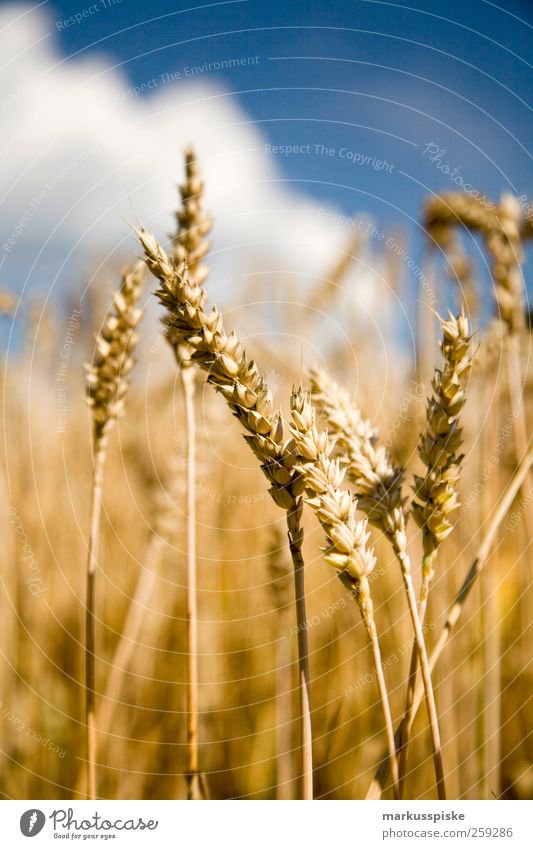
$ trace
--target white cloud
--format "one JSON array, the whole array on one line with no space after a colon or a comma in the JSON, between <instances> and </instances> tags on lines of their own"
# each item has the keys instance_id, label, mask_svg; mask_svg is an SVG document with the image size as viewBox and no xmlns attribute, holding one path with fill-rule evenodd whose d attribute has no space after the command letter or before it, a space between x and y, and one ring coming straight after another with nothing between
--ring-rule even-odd
<instances>
[{"instance_id":1,"label":"white cloud","mask_svg":"<svg viewBox=\"0 0 533 849\"><path fill-rule=\"evenodd\" d=\"M214 217L212 277L221 279L260 269L266 274L283 271L297 290L331 267L346 241L346 231L320 214L318 205L285 183L274 159L264 153L265 140L258 127L243 111L235 99L210 80L182 81L156 85L147 97L128 93L129 82L119 69L109 70L104 60L79 56L69 60L59 55L53 20L40 10L13 4L0 9L0 52L4 68L0 77L0 110L2 114L2 138L0 154L0 201L3 226L0 241L0 283L45 290L78 285L99 258L138 250L130 228L135 217L162 238L172 230L177 182L181 175L181 151L186 144L194 142L205 174L208 206ZM356 296L371 307L375 295L372 277L367 274L357 281ZM224 287L220 285L216 299L224 301Z\"/></svg>"}]
</instances>

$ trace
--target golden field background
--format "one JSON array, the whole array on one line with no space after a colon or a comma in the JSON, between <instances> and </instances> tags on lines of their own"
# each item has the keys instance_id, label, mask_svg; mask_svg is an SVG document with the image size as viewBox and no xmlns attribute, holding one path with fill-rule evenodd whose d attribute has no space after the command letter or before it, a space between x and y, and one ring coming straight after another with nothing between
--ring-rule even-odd
<instances>
[{"instance_id":1,"label":"golden field background","mask_svg":"<svg viewBox=\"0 0 533 849\"><path fill-rule=\"evenodd\" d=\"M62 303L18 303L26 323L22 341L3 354L1 502L2 527L0 788L3 798L83 798L83 643L85 575L91 482L91 418L84 401L85 371L119 271L110 267L107 285L98 277L90 281L89 296L72 295ZM152 281L148 274L138 362L125 413L110 437L105 481L97 589L97 702L99 795L106 798L185 798L185 442L183 396L171 354L158 332L158 310L151 302ZM297 764L294 594L282 515L268 496L266 483L223 401L201 377L196 396L200 702L200 758L211 798L296 798ZM343 317L354 336L339 334L321 344L341 294L355 310L344 284L347 267L361 274L369 264L378 269L379 296L392 324L403 299L401 261L375 251L363 253L351 242L302 296L289 279L255 282L224 310L228 329L233 327L265 374L286 413L291 388L317 360L352 392L364 415L373 421L396 461L407 467L407 482L421 465L416 452L432 370L439 359L436 318L424 303L413 326L419 349L416 361L367 319ZM530 626L533 611L530 538L525 525L533 492L518 497L434 675L444 746L444 759L450 798L530 798L533 794ZM384 748L383 724L364 630L356 606L321 555L322 531L306 514L305 559L316 798L363 798ZM440 552L427 615L426 638L430 649L475 554L490 512L516 466L503 354L486 350L486 322L474 319L478 349L463 418L466 457L457 527ZM378 562L372 587L386 676L396 725L402 716L412 636L399 572L389 545L373 530ZM415 724L407 789L409 798L435 797L424 706ZM105 696L128 614L138 617L139 627L116 692ZM460 300L440 268L433 271L439 311ZM531 419L530 335L526 330L522 350L525 408ZM409 532L413 563L420 564L420 533L411 520ZM131 603L138 580L145 579L141 605Z\"/></svg>"}]
</instances>

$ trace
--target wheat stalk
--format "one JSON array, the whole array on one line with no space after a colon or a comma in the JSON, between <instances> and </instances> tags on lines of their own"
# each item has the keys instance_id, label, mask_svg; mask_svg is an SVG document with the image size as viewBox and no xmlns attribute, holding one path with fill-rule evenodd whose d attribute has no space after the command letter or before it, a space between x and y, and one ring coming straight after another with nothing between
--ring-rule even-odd
<instances>
[{"instance_id":1,"label":"wheat stalk","mask_svg":"<svg viewBox=\"0 0 533 849\"><path fill-rule=\"evenodd\" d=\"M295 469L296 460L292 441L284 439L282 415L273 411L271 393L254 361L249 359L234 332L226 336L221 315L215 306L207 313L204 308L207 293L188 273L186 263L178 266L169 258L153 236L143 229L138 233L148 267L161 284L156 295L166 311L163 321L168 335L178 344L184 343L193 350L192 359L208 376L208 380L224 397L233 413L247 432L244 438L259 461L263 472L270 484L269 492L276 504L286 511L289 543L294 570L298 636L300 714L302 761L302 794L305 799L312 799L312 749L309 693L310 689L304 582L304 563L302 554L303 532L301 523L302 509L302 481Z\"/></svg>"},{"instance_id":2,"label":"wheat stalk","mask_svg":"<svg viewBox=\"0 0 533 849\"><path fill-rule=\"evenodd\" d=\"M313 408L302 391L298 389L291 396L292 433L296 443L300 460L298 467L303 476L308 497L307 502L315 513L326 534L325 560L334 567L343 581L353 592L369 637L383 712L389 749L389 759L395 797L399 799L398 769L392 720L387 690L383 672L378 638L368 577L372 573L376 561L372 549L367 546L369 534L366 528L366 521L357 521L356 516L356 504L349 493L340 489L344 475L338 460L331 457L333 447L325 431L319 431L315 423L315 414Z\"/></svg>"},{"instance_id":3,"label":"wheat stalk","mask_svg":"<svg viewBox=\"0 0 533 849\"><path fill-rule=\"evenodd\" d=\"M434 763L439 798L446 798L438 718L429 668L425 641L416 602L410 558L407 547L405 504L407 500L402 494L403 471L393 465L385 448L376 444L377 436L369 421L365 420L346 392L323 370L315 368L310 373L311 397L318 410L324 415L330 432L340 450L341 461L346 470L347 477L353 484L358 508L366 514L370 523L382 531L389 540L399 563L415 638L414 648L420 660L429 719ZM402 760L400 750L399 776L402 795L406 763Z\"/></svg>"},{"instance_id":4,"label":"wheat stalk","mask_svg":"<svg viewBox=\"0 0 533 849\"><path fill-rule=\"evenodd\" d=\"M282 530L278 523L272 527L272 534L268 550L267 570L269 577L268 588L276 615L274 620L275 634L274 652L275 656L275 746L276 770L276 795L278 799L292 799L291 730L291 644L287 637L288 625L287 620L291 604L290 570Z\"/></svg>"},{"instance_id":5,"label":"wheat stalk","mask_svg":"<svg viewBox=\"0 0 533 849\"><path fill-rule=\"evenodd\" d=\"M95 584L98 552L101 500L108 434L117 419L123 413L133 362L132 354L137 340L135 330L142 313L138 306L142 290L143 267L139 262L135 267L124 271L120 288L113 298L113 305L96 340L96 352L87 374L87 400L92 412L93 438L93 473L90 528L86 577L85 694L86 772L86 792L90 799L96 799L96 736L95 713Z\"/></svg>"},{"instance_id":6,"label":"wheat stalk","mask_svg":"<svg viewBox=\"0 0 533 849\"><path fill-rule=\"evenodd\" d=\"M186 777L188 799L202 799L202 780L199 764L198 741L198 616L196 538L196 497L195 492L196 470L196 425L194 407L196 380L195 372L191 367L191 349L177 336L167 333L166 337L175 354L184 395L187 454L186 488L187 542L186 631L187 659L187 741L188 763ZM204 187L194 150L188 147L185 152L185 180L179 187L181 205L176 214L177 227L173 240L173 262L178 264L186 260L190 276L198 285L202 285L208 275L208 268L201 263L209 249L209 243L206 239L212 225L211 219L203 210Z\"/></svg>"}]
</instances>

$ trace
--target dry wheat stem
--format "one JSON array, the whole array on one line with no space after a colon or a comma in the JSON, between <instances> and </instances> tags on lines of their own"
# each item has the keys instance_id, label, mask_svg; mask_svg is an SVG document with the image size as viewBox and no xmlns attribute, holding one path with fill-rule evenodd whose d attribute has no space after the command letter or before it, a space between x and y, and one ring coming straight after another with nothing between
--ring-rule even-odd
<instances>
[{"instance_id":1,"label":"dry wheat stem","mask_svg":"<svg viewBox=\"0 0 533 849\"><path fill-rule=\"evenodd\" d=\"M501 600L499 591L502 574L500 566L501 557L496 545L493 554L493 564L481 583L480 615L482 627L482 633L484 672L482 684L482 707L480 711L480 722L482 735L480 772L481 776L481 797L487 799L491 798L491 789L495 784L495 795L499 797L501 789L502 737L501 733L502 717L502 695L500 689L500 683L502 679L502 626L500 611ZM482 432L482 441L479 461L481 473L486 469L498 442L498 416L491 412L493 388L488 380L482 388L482 406L488 413ZM496 503L501 489L501 477L500 470L496 465L484 487L481 502L481 515L489 515L492 503ZM499 407L500 400L497 396L495 406Z\"/></svg>"},{"instance_id":2,"label":"dry wheat stem","mask_svg":"<svg viewBox=\"0 0 533 849\"><path fill-rule=\"evenodd\" d=\"M221 315L215 306L208 313L204 309L207 293L188 273L186 263L176 265L167 255L151 234L141 229L139 236L148 267L161 284L156 295L166 310L164 321L167 335L175 345L186 344L192 351L192 361L208 374L208 380L224 397L229 407L246 431L245 440L260 462L262 470L270 484L269 492L277 505L286 511L289 544L294 568L297 620L300 711L300 730L302 761L302 798L312 799L312 764L310 702L310 683L306 624L303 559L302 554L303 530L301 524L303 483L295 468L296 460L293 441L284 439L282 415L273 411L271 393L254 361L249 359L234 332L226 336Z\"/></svg>"},{"instance_id":3,"label":"dry wheat stem","mask_svg":"<svg viewBox=\"0 0 533 849\"><path fill-rule=\"evenodd\" d=\"M198 610L196 556L196 542L195 443L195 425L194 402L195 386L194 371L188 366L181 366L180 373L184 394L186 417L187 453L186 486L187 552L186 618L187 686L187 765L186 779L188 799L202 799L202 785L200 777L198 750L198 713L199 709L198 692Z\"/></svg>"},{"instance_id":4,"label":"dry wheat stem","mask_svg":"<svg viewBox=\"0 0 533 849\"><path fill-rule=\"evenodd\" d=\"M148 544L143 560L143 565L136 583L129 607L113 657L109 665L110 671L107 679L105 691L96 717L99 740L97 749L100 750L111 726L124 682L125 676L129 668L137 646L142 627L146 620L146 613L157 579L158 569L166 544L165 537L175 533L175 513L173 508L169 509L167 497L161 496L156 498L156 510L155 527ZM81 793L83 772L77 782L77 792ZM171 481L181 484L181 480L172 474ZM173 502L181 495L177 490L173 495Z\"/></svg>"},{"instance_id":5,"label":"dry wheat stem","mask_svg":"<svg viewBox=\"0 0 533 849\"><path fill-rule=\"evenodd\" d=\"M175 352L184 394L187 454L186 490L187 549L186 616L185 614L187 658L187 764L186 779L188 799L202 799L203 780L200 774L198 744L198 716L199 708L198 685L198 612L196 546L196 429L194 406L196 376L190 362L191 349L178 337L167 334L167 340ZM185 152L185 180L179 187L182 205L176 214L177 227L173 242L173 259L174 263L187 262L190 276L200 285L205 281L209 270L201 263L210 248L206 238L211 228L211 220L203 210L204 185L199 170L194 149L188 148Z\"/></svg>"},{"instance_id":6,"label":"dry wheat stem","mask_svg":"<svg viewBox=\"0 0 533 849\"><path fill-rule=\"evenodd\" d=\"M293 799L292 785L292 776L291 740L292 734L291 711L291 643L286 638L288 628L287 619L290 609L290 570L286 560L283 533L279 525L274 524L272 534L272 539L268 553L269 587L276 616L274 621L275 635L274 647L275 657L275 723L276 799Z\"/></svg>"},{"instance_id":7,"label":"dry wheat stem","mask_svg":"<svg viewBox=\"0 0 533 849\"><path fill-rule=\"evenodd\" d=\"M498 531L533 465L533 449L529 448L518 467L491 516L487 518L488 527L478 548L477 553L449 610L447 618L440 635L429 657L430 672L433 671L441 655L460 616L476 580L485 566ZM389 769L387 752L385 753L366 795L365 799L379 799L385 787ZM410 727L406 730L409 734L423 697L423 689L419 682L416 687L413 700L413 706L410 718ZM395 734L396 744L400 744L404 730L405 716L398 727Z\"/></svg>"},{"instance_id":8,"label":"dry wheat stem","mask_svg":"<svg viewBox=\"0 0 533 849\"><path fill-rule=\"evenodd\" d=\"M101 511L101 495L103 474L105 458L105 451L101 450L95 455L93 475L90 528L86 577L85 663L85 746L86 794L88 799L95 799L97 790L96 773L96 757L97 745L95 715L95 585Z\"/></svg>"},{"instance_id":9,"label":"dry wheat stem","mask_svg":"<svg viewBox=\"0 0 533 849\"><path fill-rule=\"evenodd\" d=\"M97 744L95 714L95 587L98 553L102 490L108 433L118 417L122 415L133 362L132 355L137 339L135 330L142 313L138 306L142 290L143 267L139 262L133 269L126 269L123 273L121 286L114 296L113 305L105 319L102 329L96 340L96 351L92 364L87 367L87 400L92 412L94 458L90 526L86 575L85 696L86 793L89 799L95 799L97 790L96 765Z\"/></svg>"},{"instance_id":10,"label":"dry wheat stem","mask_svg":"<svg viewBox=\"0 0 533 849\"><path fill-rule=\"evenodd\" d=\"M341 452L341 461L346 468L346 475L353 484L357 505L367 516L370 522L385 533L399 562L415 638L414 648L419 655L430 724L431 740L438 794L441 799L446 798L438 717L429 669L426 645L417 607L407 543L405 506L406 500L402 495L403 470L394 467L384 447L376 445L377 435L368 421L364 419L345 391L333 381L325 371L315 368L310 373L311 397L318 410L324 415L330 432ZM406 747L400 749L399 773L401 796L406 768Z\"/></svg>"},{"instance_id":11,"label":"dry wheat stem","mask_svg":"<svg viewBox=\"0 0 533 849\"><path fill-rule=\"evenodd\" d=\"M316 425L314 409L300 388L293 392L291 398L292 433L297 446L299 458L298 468L304 479L307 495L307 502L315 513L326 535L325 560L336 569L339 575L355 596L370 641L377 683L383 710L387 740L389 747L389 758L395 798L399 798L398 771L392 719L384 676L368 578L375 566L374 551L367 546L368 536L366 521L357 521L356 516L356 504L349 493L340 488L344 475L338 460L330 458L333 448L325 431L319 431Z\"/></svg>"}]
</instances>

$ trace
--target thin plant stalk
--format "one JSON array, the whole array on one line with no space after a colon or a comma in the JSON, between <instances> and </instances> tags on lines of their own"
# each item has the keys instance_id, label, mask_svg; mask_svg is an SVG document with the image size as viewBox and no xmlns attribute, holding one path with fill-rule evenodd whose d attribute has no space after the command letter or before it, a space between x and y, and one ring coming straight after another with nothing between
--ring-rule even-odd
<instances>
[{"instance_id":1,"label":"thin plant stalk","mask_svg":"<svg viewBox=\"0 0 533 849\"><path fill-rule=\"evenodd\" d=\"M303 531L301 525L301 498L291 516L288 512L287 518L289 529L289 545L293 566L296 612L296 618L298 649L298 690L300 734L300 756L301 760L300 779L300 795L303 800L313 800L313 792L312 728L311 724L309 650L307 631L307 620L304 577L305 569L302 551Z\"/></svg>"},{"instance_id":2,"label":"thin plant stalk","mask_svg":"<svg viewBox=\"0 0 533 849\"><path fill-rule=\"evenodd\" d=\"M502 701L501 696L501 658L502 640L498 590L500 578L499 551L492 553L493 565L481 582L482 602L482 625L484 662L483 679L483 707L481 713L482 736L481 771L481 798L490 799L491 788L498 797L500 793L501 734ZM481 449L482 467L487 468L498 438L497 429L497 416L492 415L489 407L492 391L491 383L486 382L485 395L488 402L484 407L488 412L483 431ZM483 513L489 513L491 504L496 502L500 488L500 473L496 465L484 488L482 503ZM499 395L496 395L496 405L499 409Z\"/></svg>"},{"instance_id":3,"label":"thin plant stalk","mask_svg":"<svg viewBox=\"0 0 533 849\"><path fill-rule=\"evenodd\" d=\"M196 434L194 404L195 386L195 375L190 365L185 364L179 370L184 393L186 418L187 458L186 484L187 562L186 638L187 664L187 694L186 699L187 721L187 766L186 779L188 800L202 798L199 768L198 743L198 712L199 708L198 689L198 611L197 588L196 541Z\"/></svg>"},{"instance_id":4,"label":"thin plant stalk","mask_svg":"<svg viewBox=\"0 0 533 849\"><path fill-rule=\"evenodd\" d=\"M358 604L362 619L369 639L377 686L385 725L385 731L387 743L387 773L391 775L393 794L396 800L400 800L399 767L397 756L397 743L395 739L394 728L389 698L384 675L378 636L373 613L373 607L370 595L359 587L354 589L353 582L344 575L340 574L341 580L352 592ZM366 585L368 590L368 581Z\"/></svg>"},{"instance_id":5,"label":"thin plant stalk","mask_svg":"<svg viewBox=\"0 0 533 849\"><path fill-rule=\"evenodd\" d=\"M527 433L527 425L523 394L523 386L524 382L522 368L520 349L521 335L517 332L507 337L507 367L509 394L512 418L515 454L517 462L524 454L527 449L528 438ZM528 540L533 537L533 506L530 506L527 499L523 517L524 526ZM523 492L524 500L533 487L533 475L528 474L524 483Z\"/></svg>"},{"instance_id":6,"label":"thin plant stalk","mask_svg":"<svg viewBox=\"0 0 533 849\"><path fill-rule=\"evenodd\" d=\"M187 679L186 711L187 717L187 767L186 774L187 796L189 800L202 798L202 778L199 766L198 735L198 715L199 707L198 684L198 611L196 545L196 430L194 404L196 375L191 365L191 349L177 338L166 336L174 350L184 394L186 421L187 462L186 485L187 551L186 622ZM188 148L185 152L185 178L179 189L182 203L176 214L177 230L173 240L173 262L187 261L190 276L200 285L207 277L208 268L202 263L210 247L206 238L211 228L211 219L203 210L204 186L194 149Z\"/></svg>"},{"instance_id":7,"label":"thin plant stalk","mask_svg":"<svg viewBox=\"0 0 533 849\"><path fill-rule=\"evenodd\" d=\"M487 518L488 527L478 548L477 553L456 596L454 601L449 609L447 618L438 640L429 657L429 669L433 671L441 655L460 616L474 584L485 565L500 527L530 471L533 464L533 449L529 448L491 516ZM380 799L383 791L389 771L388 755L383 755L380 765L371 783L365 799ZM415 689L411 719L411 728L421 704L424 694L423 685L419 682ZM404 730L405 716L397 728L395 735L396 745L400 745Z\"/></svg>"},{"instance_id":8,"label":"thin plant stalk","mask_svg":"<svg viewBox=\"0 0 533 849\"><path fill-rule=\"evenodd\" d=\"M403 795L407 767L407 760L409 737L414 718L413 714L418 665L420 653L417 649L416 638L411 654L408 681L403 729L404 733L400 741L399 750L400 787ZM426 615L430 576L432 572L432 562L434 558L424 557L422 571L423 575L421 595L416 616L419 628L423 631ZM411 599L408 606L411 612ZM413 599L415 604L416 611L416 599ZM440 765L442 769L442 759Z\"/></svg>"},{"instance_id":9,"label":"thin plant stalk","mask_svg":"<svg viewBox=\"0 0 533 849\"><path fill-rule=\"evenodd\" d=\"M276 702L275 711L276 733L276 791L277 799L289 800L293 799L292 763L291 750L292 725L291 721L291 644L283 633L276 639L275 648L276 678Z\"/></svg>"},{"instance_id":10,"label":"thin plant stalk","mask_svg":"<svg viewBox=\"0 0 533 849\"><path fill-rule=\"evenodd\" d=\"M95 710L95 693L96 689L95 672L95 593L96 571L98 559L103 472L105 460L105 450L100 447L97 451L94 460L91 505L90 529L88 551L86 577L86 612L85 635L85 732L86 754L85 768L86 780L86 795L91 800L96 799L96 758L97 744Z\"/></svg>"},{"instance_id":11,"label":"thin plant stalk","mask_svg":"<svg viewBox=\"0 0 533 849\"><path fill-rule=\"evenodd\" d=\"M384 717L389 754L388 762L389 762L395 798L401 798L399 780L399 765L397 759L396 748L396 744L394 736L394 728L388 695L386 684L383 672L383 668L377 632L373 617L363 616L368 636L370 641L378 689Z\"/></svg>"},{"instance_id":12,"label":"thin plant stalk","mask_svg":"<svg viewBox=\"0 0 533 849\"><path fill-rule=\"evenodd\" d=\"M286 638L289 631L292 596L290 590L290 568L286 557L283 535L280 525L277 523L273 525L272 541L269 548L267 565L270 581L269 586L273 609L275 611L274 624L275 712L275 742L276 798L280 800L293 800L292 738L292 684L292 662L291 641Z\"/></svg>"},{"instance_id":13,"label":"thin plant stalk","mask_svg":"<svg viewBox=\"0 0 533 849\"><path fill-rule=\"evenodd\" d=\"M97 787L96 772L96 754L97 748L95 706L95 588L99 541L102 489L108 432L124 411L126 394L129 386L129 377L134 363L133 354L137 339L135 330L142 314L138 306L142 290L143 267L139 264L123 271L120 289L114 295L112 308L106 317L96 341L96 349L92 364L87 367L87 400L92 412L94 458L86 581L85 678L86 795L92 800L96 798Z\"/></svg>"},{"instance_id":14,"label":"thin plant stalk","mask_svg":"<svg viewBox=\"0 0 533 849\"><path fill-rule=\"evenodd\" d=\"M155 567L159 560L164 541L159 536L153 535L147 549L144 567L137 581L125 621L122 627L119 641L110 664L110 671L96 719L98 734L96 749L97 755L101 749L102 743L109 731L123 684L125 675L131 662L145 615L145 610L150 598L156 579ZM85 770L85 765L81 771L76 784L76 792L82 793Z\"/></svg>"},{"instance_id":15,"label":"thin plant stalk","mask_svg":"<svg viewBox=\"0 0 533 849\"><path fill-rule=\"evenodd\" d=\"M446 793L438 717L427 652L423 631L426 599L422 610L422 602L417 612L416 598L410 570L402 569L405 588L411 620L415 636L409 678L409 688L414 687L417 665L419 660L430 725L430 729L438 797L441 801L446 799ZM400 798L403 798L403 791L405 780L407 761L407 745L403 744L399 749L399 766Z\"/></svg>"}]
</instances>

